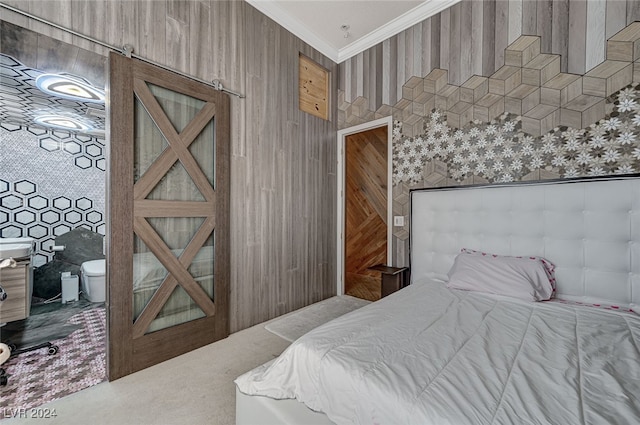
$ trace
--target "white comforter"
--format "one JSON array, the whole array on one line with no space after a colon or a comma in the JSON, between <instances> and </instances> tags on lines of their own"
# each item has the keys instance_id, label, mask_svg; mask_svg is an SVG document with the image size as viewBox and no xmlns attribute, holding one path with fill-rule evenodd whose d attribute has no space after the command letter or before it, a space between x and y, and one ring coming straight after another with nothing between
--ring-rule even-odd
<instances>
[{"instance_id":1,"label":"white comforter","mask_svg":"<svg viewBox=\"0 0 640 425\"><path fill-rule=\"evenodd\" d=\"M640 316L552 303L528 303L506 298L468 292L449 290L440 283L427 282L412 285L392 295L319 327L297 340L276 360L243 375L236 380L239 390L245 394L298 399L314 410L324 412L337 424L417 424L421 425L474 424L640 424Z\"/></svg>"}]
</instances>

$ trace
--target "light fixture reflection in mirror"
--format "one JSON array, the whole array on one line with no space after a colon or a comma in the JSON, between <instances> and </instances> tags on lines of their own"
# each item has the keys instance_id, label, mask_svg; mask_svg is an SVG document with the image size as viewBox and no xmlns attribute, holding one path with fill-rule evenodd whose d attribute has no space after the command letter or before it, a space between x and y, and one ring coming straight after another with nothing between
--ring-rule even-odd
<instances>
[{"instance_id":1,"label":"light fixture reflection in mirror","mask_svg":"<svg viewBox=\"0 0 640 425\"><path fill-rule=\"evenodd\" d=\"M39 124L47 127L65 130L76 131L89 131L93 129L93 128L85 123L79 121L70 117L63 116L59 115L43 115L38 117L33 120Z\"/></svg>"},{"instance_id":2,"label":"light fixture reflection in mirror","mask_svg":"<svg viewBox=\"0 0 640 425\"><path fill-rule=\"evenodd\" d=\"M64 75L52 74L41 74L36 79L36 86L42 91L51 95L67 99L86 102L99 103L104 103L105 99L105 95L103 91L96 88L82 81Z\"/></svg>"}]
</instances>

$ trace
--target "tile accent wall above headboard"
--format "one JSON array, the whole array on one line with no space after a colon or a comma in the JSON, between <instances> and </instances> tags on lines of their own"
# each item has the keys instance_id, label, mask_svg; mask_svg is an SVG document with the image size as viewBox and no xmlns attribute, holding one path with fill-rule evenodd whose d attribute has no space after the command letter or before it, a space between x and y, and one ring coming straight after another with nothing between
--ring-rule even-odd
<instances>
[{"instance_id":1,"label":"tile accent wall above headboard","mask_svg":"<svg viewBox=\"0 0 640 425\"><path fill-rule=\"evenodd\" d=\"M631 173L640 171L640 61L635 52L640 42L640 9L631 2L607 0L601 4L607 13L600 13L584 2L570 0L571 11L562 9L556 2L524 2L518 10L512 2L465 0L340 65L339 127L344 128L392 115L394 120L393 139L393 215L405 216L405 227L394 227L393 265L408 265L409 189L413 188ZM602 32L602 37L582 38L581 44L567 32L569 23L591 35ZM591 24L579 20L583 13Z\"/></svg>"}]
</instances>

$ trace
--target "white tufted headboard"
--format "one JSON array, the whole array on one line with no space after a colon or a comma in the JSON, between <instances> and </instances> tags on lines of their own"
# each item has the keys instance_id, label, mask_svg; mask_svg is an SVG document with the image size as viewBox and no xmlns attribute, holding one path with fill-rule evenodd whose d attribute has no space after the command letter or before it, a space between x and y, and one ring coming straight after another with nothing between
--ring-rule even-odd
<instances>
[{"instance_id":1,"label":"white tufted headboard","mask_svg":"<svg viewBox=\"0 0 640 425\"><path fill-rule=\"evenodd\" d=\"M640 177L559 181L524 184L477 186L443 189L416 190L411 192L411 277L414 282L426 277L445 279L455 257L463 247L504 255L535 255L545 257L556 265L557 297L587 302L608 301L631 307L640 305Z\"/></svg>"}]
</instances>

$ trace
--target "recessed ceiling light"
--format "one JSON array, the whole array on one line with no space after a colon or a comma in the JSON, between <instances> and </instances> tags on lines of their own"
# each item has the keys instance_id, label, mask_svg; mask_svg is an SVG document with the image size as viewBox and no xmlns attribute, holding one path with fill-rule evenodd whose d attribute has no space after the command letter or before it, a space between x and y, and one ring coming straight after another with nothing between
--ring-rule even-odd
<instances>
[{"instance_id":1,"label":"recessed ceiling light","mask_svg":"<svg viewBox=\"0 0 640 425\"><path fill-rule=\"evenodd\" d=\"M44 126L59 129L74 131L88 131L93 129L92 127L85 123L79 121L73 118L59 115L41 115L34 119L35 122Z\"/></svg>"},{"instance_id":2,"label":"recessed ceiling light","mask_svg":"<svg viewBox=\"0 0 640 425\"><path fill-rule=\"evenodd\" d=\"M86 102L100 103L104 103L105 99L104 91L98 89L78 79L72 78L65 75L51 74L41 74L36 79L36 86L42 91L51 95L67 99Z\"/></svg>"}]
</instances>

